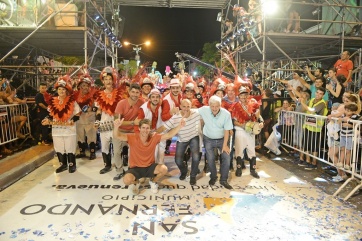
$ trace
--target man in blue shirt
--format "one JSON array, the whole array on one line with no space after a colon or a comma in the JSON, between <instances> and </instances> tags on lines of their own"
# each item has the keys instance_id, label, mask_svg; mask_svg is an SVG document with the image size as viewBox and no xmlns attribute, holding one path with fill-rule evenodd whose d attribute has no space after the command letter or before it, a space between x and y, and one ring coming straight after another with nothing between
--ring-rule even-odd
<instances>
[{"instance_id":1,"label":"man in blue shirt","mask_svg":"<svg viewBox=\"0 0 362 241\"><path fill-rule=\"evenodd\" d=\"M204 106L199 109L199 113L203 121L203 135L204 145L206 153L206 158L208 161L209 168L211 172L210 178L209 185L215 185L217 178L217 172L215 162L215 157L214 148L216 148L221 152L220 171L221 172L220 183L223 186L228 189L233 189L231 185L227 182L228 178L229 169L230 163L230 149L228 145L229 136L229 132L233 129L232 119L230 113L225 109L221 107L221 99L216 96L212 96L209 100L209 106Z\"/></svg>"}]
</instances>

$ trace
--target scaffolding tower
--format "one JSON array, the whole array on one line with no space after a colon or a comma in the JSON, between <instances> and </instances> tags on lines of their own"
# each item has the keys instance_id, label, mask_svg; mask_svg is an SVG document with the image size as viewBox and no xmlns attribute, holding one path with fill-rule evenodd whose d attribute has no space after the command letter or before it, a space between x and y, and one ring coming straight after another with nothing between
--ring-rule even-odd
<instances>
[{"instance_id":1,"label":"scaffolding tower","mask_svg":"<svg viewBox=\"0 0 362 241\"><path fill-rule=\"evenodd\" d=\"M46 80L53 81L59 76L65 74L73 74L84 65L93 74L98 74L100 69L109 65L115 67L117 62L117 49L122 46L120 39L123 28L122 18L119 14L119 6L110 1L79 1L75 0L65 1L50 0L44 1L39 0L19 1L20 6L11 0L4 0L0 7L0 42L0 68L3 75L12 80L21 80L21 84L17 89L28 87L36 91L40 82ZM66 65L56 60L62 56L74 56L79 57L77 62Z\"/></svg>"},{"instance_id":2,"label":"scaffolding tower","mask_svg":"<svg viewBox=\"0 0 362 241\"><path fill-rule=\"evenodd\" d=\"M239 4L240 1L229 1L229 6L222 10L221 29L221 41L217 45L222 57L222 62L227 62L223 56L226 54L233 57L237 66L238 72L247 75L258 73L264 84L268 85L273 73L282 74L284 78L288 78L293 70L303 70L304 65L311 65L315 68L320 67L327 69L332 67L343 51L347 50L351 53L350 58L354 64L353 77L354 89L361 89L362 67L362 42L361 15L362 7L354 0L329 0L293 1L294 9L298 9L299 19L301 27L299 31L291 32L285 31L286 26L289 19L288 12L288 5L292 1L277 1L279 5L283 6L276 15L268 15L269 9L265 10L267 3L272 1L260 0L258 7L252 10ZM262 27L258 33L258 25Z\"/></svg>"}]
</instances>

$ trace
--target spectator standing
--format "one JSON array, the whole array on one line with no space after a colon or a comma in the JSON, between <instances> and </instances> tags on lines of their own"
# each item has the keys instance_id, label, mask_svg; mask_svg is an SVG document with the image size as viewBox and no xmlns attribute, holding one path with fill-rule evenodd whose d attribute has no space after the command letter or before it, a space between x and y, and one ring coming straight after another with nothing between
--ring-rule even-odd
<instances>
[{"instance_id":1,"label":"spectator standing","mask_svg":"<svg viewBox=\"0 0 362 241\"><path fill-rule=\"evenodd\" d=\"M303 78L299 78L299 79L304 86L309 90L310 90L311 94L311 98L315 98L316 96L317 89L322 87L323 89L325 85L325 79L323 78L317 78L314 83L310 84L306 82ZM325 92L324 96L323 97L324 101L326 101L327 102L329 98L328 92Z\"/></svg>"},{"instance_id":2,"label":"spectator standing","mask_svg":"<svg viewBox=\"0 0 362 241\"><path fill-rule=\"evenodd\" d=\"M336 76L336 72L334 68L330 68L328 72L328 78L329 82L326 86L326 90L329 92L329 96L328 107L331 108L331 106L335 103L342 103L342 97L345 91L345 86L344 88L343 84L345 81L345 77L342 75Z\"/></svg>"},{"instance_id":3,"label":"spectator standing","mask_svg":"<svg viewBox=\"0 0 362 241\"><path fill-rule=\"evenodd\" d=\"M349 103L344 106L345 114L339 119L338 123L341 124L340 137L340 155L339 162L336 163L337 168L343 168L347 170L351 170L351 154L353 146L353 140L354 124L348 121L351 120L359 120L360 116L358 113L358 107L356 103ZM345 178L346 180L344 171L338 169L338 175L332 179L336 182L343 181Z\"/></svg>"},{"instance_id":4,"label":"spectator standing","mask_svg":"<svg viewBox=\"0 0 362 241\"><path fill-rule=\"evenodd\" d=\"M291 87L289 87L289 91L288 92L290 96L295 103L296 104L295 109L294 111L298 113L303 113L306 111L303 106L301 102L303 100L305 105L308 105L310 99L310 95L309 92L305 91L301 91L301 92L295 90ZM294 127L293 138L293 144L296 148L297 149L302 150L303 148L302 144L303 136L303 125L305 121L305 116L303 115L297 115L294 121L295 121ZM303 153L300 153L299 158L301 160L303 160Z\"/></svg>"},{"instance_id":5,"label":"spectator standing","mask_svg":"<svg viewBox=\"0 0 362 241\"><path fill-rule=\"evenodd\" d=\"M272 127L272 118L273 114L271 113L271 109L273 94L271 90L272 89L266 89L261 91L263 96L262 99L262 109L261 114L264 121L264 125L262 131L264 133L264 137L266 141L269 137Z\"/></svg>"},{"instance_id":6,"label":"spectator standing","mask_svg":"<svg viewBox=\"0 0 362 241\"><path fill-rule=\"evenodd\" d=\"M293 4L293 0L290 0L290 6L288 10L289 17L287 27L285 31L286 33L290 33L290 32L292 28L294 22L294 29L291 31L294 33L299 33L300 29L300 16L298 11L297 11L299 6L295 4Z\"/></svg>"},{"instance_id":7,"label":"spectator standing","mask_svg":"<svg viewBox=\"0 0 362 241\"><path fill-rule=\"evenodd\" d=\"M319 67L314 70L314 73L311 72L311 68L309 66L305 66L305 69L307 73L308 78L313 82L318 78L319 79L325 78L324 77L324 69Z\"/></svg>"},{"instance_id":8,"label":"spectator standing","mask_svg":"<svg viewBox=\"0 0 362 241\"><path fill-rule=\"evenodd\" d=\"M252 20L256 23L256 27L254 27L251 29L251 33L252 31L254 37L255 37L259 36L262 32L262 18L261 7L259 3L259 0L249 0L248 5L249 9L248 10L249 15L250 15Z\"/></svg>"},{"instance_id":9,"label":"spectator standing","mask_svg":"<svg viewBox=\"0 0 362 241\"><path fill-rule=\"evenodd\" d=\"M334 66L336 70L336 76L341 75L345 76L346 80L343 84L343 86L347 88L349 82L350 83L352 81L352 77L353 63L349 58L350 58L350 54L349 51L343 51L341 55L341 57L334 65Z\"/></svg>"},{"instance_id":10,"label":"spectator standing","mask_svg":"<svg viewBox=\"0 0 362 241\"><path fill-rule=\"evenodd\" d=\"M300 81L301 76L301 72L299 71L293 71L293 78L290 80L284 80L277 78L274 79L279 82L280 82L289 86L291 86L295 89L297 89L299 86L303 88L304 87L302 83Z\"/></svg>"},{"instance_id":11,"label":"spectator standing","mask_svg":"<svg viewBox=\"0 0 362 241\"><path fill-rule=\"evenodd\" d=\"M303 99L301 99L301 103L305 110L307 110L306 113L310 115L315 115L313 116L307 116L304 123L303 128L304 128L303 143L304 151L307 153L306 158L306 162L302 161L297 165L304 166L306 170L312 170L317 169L317 160L314 158L312 158L312 163L310 160L310 156L307 154L311 151L313 156L317 156L318 154L321 142L321 137L320 135L324 124L324 120L318 117L318 115L323 116L327 115L328 111L326 103L323 99L325 93L325 89L319 86L316 93L315 98L313 98L309 101L308 105L305 104Z\"/></svg>"},{"instance_id":12,"label":"spectator standing","mask_svg":"<svg viewBox=\"0 0 362 241\"><path fill-rule=\"evenodd\" d=\"M44 95L46 93L47 89L47 84L43 82L41 82L39 86L39 92L36 94L35 99L37 110L37 118L41 121L46 118L49 114L48 107L48 105L45 100ZM42 125L40 126L41 134L41 140L42 144L46 145L50 145L49 135L50 131L49 125Z\"/></svg>"}]
</instances>

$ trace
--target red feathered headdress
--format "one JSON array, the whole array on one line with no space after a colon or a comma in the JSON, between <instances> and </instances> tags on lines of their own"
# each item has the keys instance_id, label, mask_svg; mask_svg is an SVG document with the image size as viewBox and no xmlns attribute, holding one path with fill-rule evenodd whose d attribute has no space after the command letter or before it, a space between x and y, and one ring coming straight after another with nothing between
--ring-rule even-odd
<instances>
[{"instance_id":1,"label":"red feathered headdress","mask_svg":"<svg viewBox=\"0 0 362 241\"><path fill-rule=\"evenodd\" d=\"M87 83L88 85L92 86L94 85L94 81L92 77L87 73L86 74L80 75L78 80L77 83L77 87L79 87L79 85L83 83Z\"/></svg>"},{"instance_id":2,"label":"red feathered headdress","mask_svg":"<svg viewBox=\"0 0 362 241\"><path fill-rule=\"evenodd\" d=\"M188 75L187 76L185 80L182 84L183 84L183 92L187 90L194 90L194 87L197 86L196 82L194 81L192 76Z\"/></svg>"},{"instance_id":3,"label":"red feathered headdress","mask_svg":"<svg viewBox=\"0 0 362 241\"><path fill-rule=\"evenodd\" d=\"M71 92L72 94L72 88L71 79L69 75L66 75L59 77L54 86L54 89L56 89L60 87L63 87L67 89L70 95Z\"/></svg>"},{"instance_id":4,"label":"red feathered headdress","mask_svg":"<svg viewBox=\"0 0 362 241\"><path fill-rule=\"evenodd\" d=\"M225 89L227 84L229 83L229 79L223 76L218 77L220 78L215 79L211 86L211 90L210 91L211 95L214 95L216 91L221 90L225 93Z\"/></svg>"},{"instance_id":5,"label":"red feathered headdress","mask_svg":"<svg viewBox=\"0 0 362 241\"><path fill-rule=\"evenodd\" d=\"M149 65L145 64L144 63L143 67L140 68L137 72L133 78L131 82L134 83L136 83L141 84L144 78L148 77L148 72L147 74L146 67Z\"/></svg>"},{"instance_id":6,"label":"red feathered headdress","mask_svg":"<svg viewBox=\"0 0 362 241\"><path fill-rule=\"evenodd\" d=\"M118 83L118 72L113 68L109 66L106 67L102 70L100 75L100 79L103 80L104 77L108 75L112 76L113 82L114 87L117 87Z\"/></svg>"}]
</instances>

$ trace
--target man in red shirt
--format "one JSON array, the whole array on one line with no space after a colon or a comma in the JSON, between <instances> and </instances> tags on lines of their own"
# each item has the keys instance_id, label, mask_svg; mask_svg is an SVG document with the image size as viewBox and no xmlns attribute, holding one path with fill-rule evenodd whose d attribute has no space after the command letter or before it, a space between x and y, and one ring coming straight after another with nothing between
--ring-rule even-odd
<instances>
[{"instance_id":1,"label":"man in red shirt","mask_svg":"<svg viewBox=\"0 0 362 241\"><path fill-rule=\"evenodd\" d=\"M138 112L144 101L140 99L141 89L139 85L134 83L130 85L128 92L129 93L129 97L118 102L115 112L114 119L123 119L122 124L118 130L118 132L127 133L134 133L134 120L137 118ZM114 159L114 163L116 170L118 174L112 180L120 180L125 173L125 171L123 168L124 164L122 158L122 151L127 144L126 142L118 141L120 140L114 137L113 143Z\"/></svg>"},{"instance_id":2,"label":"man in red shirt","mask_svg":"<svg viewBox=\"0 0 362 241\"><path fill-rule=\"evenodd\" d=\"M181 83L179 79L175 78L172 78L169 85L170 87L170 93L166 95L163 99L162 104L162 111L161 118L163 122L164 122L170 119L174 114L178 114L179 112L180 103L182 98ZM160 149L165 148L165 153L169 155L169 150L168 150L172 140L168 140L168 142L166 145L166 141L161 142L159 146Z\"/></svg>"},{"instance_id":3,"label":"man in red shirt","mask_svg":"<svg viewBox=\"0 0 362 241\"><path fill-rule=\"evenodd\" d=\"M138 112L138 116L135 121L134 131L139 133L138 123L139 125L140 120L144 119L148 119L151 120L151 130L153 131L163 125L163 123L161 119L161 111L162 113L161 106L161 96L162 96L159 90L157 89L152 89L148 96L148 101L143 104L140 108ZM165 146L160 147L160 145L157 145L155 152L156 158L160 164L164 164Z\"/></svg>"},{"instance_id":4,"label":"man in red shirt","mask_svg":"<svg viewBox=\"0 0 362 241\"><path fill-rule=\"evenodd\" d=\"M341 75L345 76L346 78L346 82L342 84L346 87L347 87L348 83L352 81L351 76L352 78L353 62L349 59L350 55L349 51L343 51L341 55L341 59L337 60L337 61L334 65L334 66L336 70L336 76Z\"/></svg>"},{"instance_id":5,"label":"man in red shirt","mask_svg":"<svg viewBox=\"0 0 362 241\"><path fill-rule=\"evenodd\" d=\"M170 85L170 89L171 89L170 93L163 98L162 107L162 113L161 117L164 122L168 120L172 117L172 115L176 114L179 112L180 102L182 98L181 85L180 80L175 78L171 80Z\"/></svg>"},{"instance_id":6,"label":"man in red shirt","mask_svg":"<svg viewBox=\"0 0 362 241\"><path fill-rule=\"evenodd\" d=\"M123 118L114 121L114 138L125 143L127 141L130 147L129 168L123 179L124 184L129 186L128 189L136 196L139 192L139 178L153 178L149 182L151 191L156 194L158 191L158 186L157 181L168 172L167 166L163 164L156 164L154 153L156 146L159 142L171 138L176 135L181 128L185 126L185 122L183 118L178 126L167 133L162 135L155 133L151 134L151 121L147 119L140 120L139 126L140 132L138 133L124 133L117 131L123 123L124 119Z\"/></svg>"}]
</instances>

